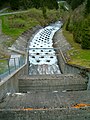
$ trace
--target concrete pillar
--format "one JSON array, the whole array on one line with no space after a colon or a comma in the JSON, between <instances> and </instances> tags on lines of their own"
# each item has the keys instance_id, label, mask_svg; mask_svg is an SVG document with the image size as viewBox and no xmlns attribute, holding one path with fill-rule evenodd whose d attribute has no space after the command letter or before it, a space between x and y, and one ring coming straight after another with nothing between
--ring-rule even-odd
<instances>
[{"instance_id":1,"label":"concrete pillar","mask_svg":"<svg viewBox=\"0 0 90 120\"><path fill-rule=\"evenodd\" d=\"M0 36L2 33L2 20L0 18Z\"/></svg>"}]
</instances>

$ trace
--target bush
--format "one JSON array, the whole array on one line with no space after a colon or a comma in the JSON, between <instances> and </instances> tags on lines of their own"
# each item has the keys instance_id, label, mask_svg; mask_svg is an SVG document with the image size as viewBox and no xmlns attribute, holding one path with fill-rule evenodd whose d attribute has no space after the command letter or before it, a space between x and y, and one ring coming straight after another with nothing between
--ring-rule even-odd
<instances>
[{"instance_id":1,"label":"bush","mask_svg":"<svg viewBox=\"0 0 90 120\"><path fill-rule=\"evenodd\" d=\"M69 17L66 24L66 30L69 31L69 27L70 21L70 17Z\"/></svg>"},{"instance_id":2,"label":"bush","mask_svg":"<svg viewBox=\"0 0 90 120\"><path fill-rule=\"evenodd\" d=\"M82 36L82 41L81 45L83 49L90 49L90 34L84 33L83 38Z\"/></svg>"},{"instance_id":3,"label":"bush","mask_svg":"<svg viewBox=\"0 0 90 120\"><path fill-rule=\"evenodd\" d=\"M80 21L79 23L75 23L73 26L73 34L75 42L80 44L82 40L82 23Z\"/></svg>"},{"instance_id":4,"label":"bush","mask_svg":"<svg viewBox=\"0 0 90 120\"><path fill-rule=\"evenodd\" d=\"M81 44L81 47L84 49L90 49L90 16L88 15L87 17L81 20L77 21L72 20L72 18L69 18L66 25L66 30L67 30L73 33L73 38L75 42Z\"/></svg>"},{"instance_id":5,"label":"bush","mask_svg":"<svg viewBox=\"0 0 90 120\"><path fill-rule=\"evenodd\" d=\"M87 2L85 8L85 13L88 14L90 13L90 0L87 0Z\"/></svg>"},{"instance_id":6,"label":"bush","mask_svg":"<svg viewBox=\"0 0 90 120\"><path fill-rule=\"evenodd\" d=\"M46 15L47 10L46 12L46 7L42 7L43 17L46 18L47 18L47 13Z\"/></svg>"},{"instance_id":7,"label":"bush","mask_svg":"<svg viewBox=\"0 0 90 120\"><path fill-rule=\"evenodd\" d=\"M82 25L83 23L82 27L83 25L82 32L82 41L81 45L83 49L90 49L90 16L89 16L83 21Z\"/></svg>"}]
</instances>

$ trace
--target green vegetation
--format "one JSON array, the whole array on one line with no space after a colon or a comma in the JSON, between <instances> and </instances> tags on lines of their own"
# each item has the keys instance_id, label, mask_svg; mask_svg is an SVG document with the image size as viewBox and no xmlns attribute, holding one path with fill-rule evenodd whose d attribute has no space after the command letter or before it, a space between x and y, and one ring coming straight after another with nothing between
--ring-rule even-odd
<instances>
[{"instance_id":1,"label":"green vegetation","mask_svg":"<svg viewBox=\"0 0 90 120\"><path fill-rule=\"evenodd\" d=\"M83 3L85 0L66 0L69 5L70 3L70 5L73 10Z\"/></svg>"},{"instance_id":2,"label":"green vegetation","mask_svg":"<svg viewBox=\"0 0 90 120\"><path fill-rule=\"evenodd\" d=\"M68 18L67 27L66 25L66 30L68 30L73 33L74 39L74 41L82 45L80 46L84 49L90 49L90 16L85 17L87 18L82 19L79 21L75 21L74 19L74 22L72 18L71 17L71 22Z\"/></svg>"},{"instance_id":3,"label":"green vegetation","mask_svg":"<svg viewBox=\"0 0 90 120\"><path fill-rule=\"evenodd\" d=\"M90 68L90 50L86 50L82 49L81 48L80 44L76 43L73 39L73 34L68 31L65 30L65 26L64 25L63 33L66 38L71 45L72 45L72 49L67 52L67 54L70 59L68 62L69 64L73 64L78 65L85 67Z\"/></svg>"},{"instance_id":4,"label":"green vegetation","mask_svg":"<svg viewBox=\"0 0 90 120\"><path fill-rule=\"evenodd\" d=\"M9 5L13 11L14 10L25 9L35 8L39 9L37 8L47 7L49 9L58 9L58 5L56 0L2 0L4 1L0 0L0 5L1 9L3 5L5 8L5 5L3 4Z\"/></svg>"},{"instance_id":5,"label":"green vegetation","mask_svg":"<svg viewBox=\"0 0 90 120\"><path fill-rule=\"evenodd\" d=\"M79 3L77 2L80 6L73 11L70 15L70 17L68 19L66 26L66 30L71 31L69 32L73 33L74 41L80 44L82 45L80 46L84 49L90 49L90 13L89 15L90 9L90 3L89 5L90 0L87 0L88 1L84 3L83 2L84 1L86 0L84 0L82 1L78 1L81 2ZM80 4L82 3L84 4L80 5ZM75 2L77 1L73 0Z\"/></svg>"},{"instance_id":6,"label":"green vegetation","mask_svg":"<svg viewBox=\"0 0 90 120\"><path fill-rule=\"evenodd\" d=\"M89 11L90 7L90 4L88 4L90 1L90 0L84 1L86 0L81 0L79 1L75 0L69 1L71 0L65 0L71 5L71 8L75 10L71 11L70 10L70 14L67 21L66 20L66 24L65 24L63 33L66 38L72 46L73 48L67 52L67 54L70 59L68 62L68 63L82 66L90 68L90 12L89 14L90 10ZM76 2L75 4L72 3ZM73 6L74 5L74 8Z\"/></svg>"},{"instance_id":7,"label":"green vegetation","mask_svg":"<svg viewBox=\"0 0 90 120\"><path fill-rule=\"evenodd\" d=\"M8 61L6 60L1 60L0 58L0 74L5 73L3 72L7 71L8 66L7 65Z\"/></svg>"},{"instance_id":8,"label":"green vegetation","mask_svg":"<svg viewBox=\"0 0 90 120\"><path fill-rule=\"evenodd\" d=\"M54 10L47 10L47 17L44 17L42 11L43 10L33 8L33 9L28 10L26 14L26 12L22 14L23 13L19 14L21 13L18 14L5 16L1 16L0 19L2 19L2 30L4 34L5 32L5 34L10 36L14 39L13 40L11 44L13 43L15 39L25 31L37 25L39 25L44 26L50 23L51 22L53 22L59 19L60 16L58 15L58 11ZM46 14L45 12L44 14Z\"/></svg>"},{"instance_id":9,"label":"green vegetation","mask_svg":"<svg viewBox=\"0 0 90 120\"><path fill-rule=\"evenodd\" d=\"M88 14L90 13L90 0L87 0L86 6L85 9L85 13Z\"/></svg>"}]
</instances>

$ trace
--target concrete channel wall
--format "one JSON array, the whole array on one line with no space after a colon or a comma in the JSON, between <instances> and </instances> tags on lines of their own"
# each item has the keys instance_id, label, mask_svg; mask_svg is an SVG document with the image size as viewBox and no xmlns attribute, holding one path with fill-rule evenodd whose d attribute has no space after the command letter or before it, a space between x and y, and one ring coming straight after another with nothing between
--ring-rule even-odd
<instances>
[{"instance_id":1,"label":"concrete channel wall","mask_svg":"<svg viewBox=\"0 0 90 120\"><path fill-rule=\"evenodd\" d=\"M27 51L27 47L30 40L33 38L34 34L35 34L43 27L39 26L35 26L37 27L33 27L33 28L28 30L23 33L22 34L22 35L18 37L18 38L15 42L10 49L18 51L26 52Z\"/></svg>"},{"instance_id":2,"label":"concrete channel wall","mask_svg":"<svg viewBox=\"0 0 90 120\"><path fill-rule=\"evenodd\" d=\"M69 73L74 74L79 74L83 77L88 80L87 87L88 90L90 90L90 69L85 68L80 66L75 65L71 65L66 62L68 61L66 61L62 51L60 50L58 50L57 54L58 52L58 63L60 67L62 73L67 74Z\"/></svg>"},{"instance_id":3,"label":"concrete channel wall","mask_svg":"<svg viewBox=\"0 0 90 120\"><path fill-rule=\"evenodd\" d=\"M41 75L33 76L35 75L29 76L24 76L19 78L19 91L25 93L28 91L65 91L63 90L69 91L86 90L87 88L87 83L86 85L87 80L84 79L84 78L77 74L65 74L67 75L63 74L60 74L56 75Z\"/></svg>"},{"instance_id":4,"label":"concrete channel wall","mask_svg":"<svg viewBox=\"0 0 90 120\"><path fill-rule=\"evenodd\" d=\"M20 76L27 75L28 73L28 64L26 59L26 63L21 67L10 75L6 77L6 78L1 81L3 82L0 82L0 101L2 101L2 100L6 95L6 94L10 92L10 93L19 92L18 84L18 80ZM25 32L17 39L15 44L13 46L17 49L15 50L22 51L23 53L24 48L23 50L20 46L19 47L17 43L20 43L22 47L22 43L24 46L25 47L26 47L28 42L30 39L31 36L32 38L32 35L36 33L40 28L41 30L41 26L37 26L35 27L34 27L31 29ZM25 41L23 41L24 38Z\"/></svg>"},{"instance_id":5,"label":"concrete channel wall","mask_svg":"<svg viewBox=\"0 0 90 120\"><path fill-rule=\"evenodd\" d=\"M66 74L70 73L75 74L80 74L81 70L84 70L76 66L68 64L66 61L64 56L61 50L58 50L58 54L59 54L58 56L58 60L62 73ZM60 64L61 63L63 64Z\"/></svg>"},{"instance_id":6,"label":"concrete channel wall","mask_svg":"<svg viewBox=\"0 0 90 120\"><path fill-rule=\"evenodd\" d=\"M57 42L58 39L58 43L56 44L55 45L56 48L59 48L57 50L57 54L58 56L57 57L59 66L61 70L62 74L79 74L83 77L88 80L87 89L90 90L90 69L83 67L75 65L68 64L65 56L63 55L65 54L67 50L71 49L70 45L66 40L63 35L61 30L60 30L57 32L56 33L53 40L54 40L54 43Z\"/></svg>"},{"instance_id":7,"label":"concrete channel wall","mask_svg":"<svg viewBox=\"0 0 90 120\"><path fill-rule=\"evenodd\" d=\"M0 101L2 101L2 99L7 95L5 94L10 93L19 92L18 83L18 78L21 76L26 75L28 71L27 66L27 64L25 64L13 73L4 79L2 80L4 81L0 82Z\"/></svg>"}]
</instances>

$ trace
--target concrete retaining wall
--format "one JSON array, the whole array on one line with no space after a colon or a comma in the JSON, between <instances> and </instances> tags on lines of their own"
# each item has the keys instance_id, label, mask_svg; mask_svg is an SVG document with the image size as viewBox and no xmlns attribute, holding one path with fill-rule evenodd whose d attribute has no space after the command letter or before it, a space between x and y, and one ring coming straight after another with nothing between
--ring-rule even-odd
<instances>
[{"instance_id":1,"label":"concrete retaining wall","mask_svg":"<svg viewBox=\"0 0 90 120\"><path fill-rule=\"evenodd\" d=\"M2 101L2 100L6 95L6 94L10 92L10 93L19 92L18 83L18 78L23 75L27 74L27 64L24 65L16 71L4 79L3 79L1 83L0 81L0 101Z\"/></svg>"},{"instance_id":2,"label":"concrete retaining wall","mask_svg":"<svg viewBox=\"0 0 90 120\"><path fill-rule=\"evenodd\" d=\"M19 79L19 90L20 92L24 92L26 93L28 91L34 91L32 90L37 91L61 91L65 90L69 91L82 90L86 90L87 86L86 82L87 82L86 80L81 77L82 76L75 74L77 75L73 74L75 75L66 74L68 75L62 74L60 75L55 76L53 75L47 75L47 78L46 75L39 76L35 77L37 76L34 77L34 76L27 77L29 76L24 76L20 78Z\"/></svg>"},{"instance_id":3,"label":"concrete retaining wall","mask_svg":"<svg viewBox=\"0 0 90 120\"><path fill-rule=\"evenodd\" d=\"M79 74L80 73L82 69L73 65L69 65L66 61L64 56L61 50L58 50L57 54L58 52L58 59L59 63L62 73L66 74L70 73L75 74ZM63 64L60 64L61 63Z\"/></svg>"},{"instance_id":4,"label":"concrete retaining wall","mask_svg":"<svg viewBox=\"0 0 90 120\"><path fill-rule=\"evenodd\" d=\"M60 67L62 73L66 74L70 73L68 74L79 74L84 77L84 78L88 80L88 82L87 89L90 90L90 70L86 68L74 65L71 65L67 63L63 54L62 51L58 50L58 55L59 53L58 58L58 60ZM62 64L61 65L61 63L62 63Z\"/></svg>"},{"instance_id":5,"label":"concrete retaining wall","mask_svg":"<svg viewBox=\"0 0 90 120\"><path fill-rule=\"evenodd\" d=\"M12 46L12 47L10 48L15 49L19 51L20 49L20 51L24 51L24 52L28 50L26 49L28 45L29 40L33 38L31 37L33 37L35 33L37 33L38 30L42 28L41 26L37 26L35 27L34 27L28 30L23 33L22 34L22 35L18 37L18 38Z\"/></svg>"},{"instance_id":6,"label":"concrete retaining wall","mask_svg":"<svg viewBox=\"0 0 90 120\"><path fill-rule=\"evenodd\" d=\"M85 68L80 66L68 64L66 60L67 58L64 56L67 51L67 50L71 49L71 46L70 45L64 37L61 30L60 30L57 32L56 33L53 39L54 43L57 43L53 45L57 48L58 48L57 52L58 56L57 55L58 63L59 65L62 73L65 74L69 74L67 73L72 74L79 74L83 76L84 78L88 80L88 84L87 89L90 90L90 69Z\"/></svg>"},{"instance_id":7,"label":"concrete retaining wall","mask_svg":"<svg viewBox=\"0 0 90 120\"><path fill-rule=\"evenodd\" d=\"M2 98L5 97L6 93L11 92L11 93L18 92L19 92L18 83L18 78L21 76L29 74L28 73L28 63L27 62L29 61L26 61L25 65L24 65L17 70L13 73L4 79L2 80L4 81L0 82L0 100L4 99ZM22 34L16 41L12 46L12 48L13 48L19 51L24 51L25 50L26 52L26 49L23 49L27 47L28 41L28 39L29 41L31 36L32 38L32 34L35 34L40 28L41 30L41 26L35 26L37 27L32 27L34 28L30 29L27 31L23 33Z\"/></svg>"}]
</instances>

